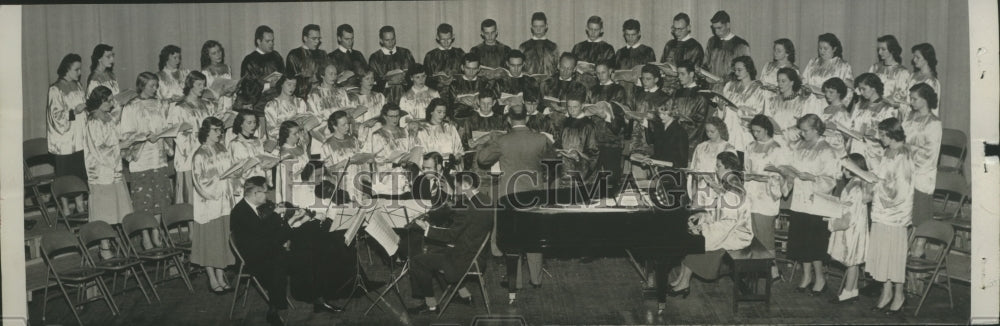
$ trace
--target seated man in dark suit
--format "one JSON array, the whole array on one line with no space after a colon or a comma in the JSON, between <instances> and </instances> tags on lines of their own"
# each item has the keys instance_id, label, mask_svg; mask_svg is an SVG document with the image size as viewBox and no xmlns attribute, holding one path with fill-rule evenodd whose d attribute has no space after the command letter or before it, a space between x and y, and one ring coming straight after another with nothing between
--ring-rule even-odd
<instances>
[{"instance_id":1,"label":"seated man in dark suit","mask_svg":"<svg viewBox=\"0 0 1000 326\"><path fill-rule=\"evenodd\" d=\"M297 227L311 219L301 210L291 211L266 200L266 178L258 176L249 178L244 185L244 198L235 205L231 212L231 232L235 244L245 260L247 271L258 279L267 292L269 297L267 320L271 325L281 325L285 324L277 312L287 309L286 290L290 258L283 245L290 239L292 226ZM314 311L340 312L341 308L328 305L321 296L314 303ZM286 219L280 215L286 213L291 216Z\"/></svg>"},{"instance_id":2,"label":"seated man in dark suit","mask_svg":"<svg viewBox=\"0 0 1000 326\"><path fill-rule=\"evenodd\" d=\"M423 304L407 309L410 314L434 313L437 309L437 303L432 282L436 274L443 272L444 280L451 284L460 280L493 226L492 209L484 207L491 201L472 187L471 182L458 182L461 186L454 203L435 207L428 211L426 220L417 220L417 224L423 229L424 244L423 252L414 255L410 260L410 277L413 297L423 299ZM470 305L472 301L471 294L463 285L458 291L459 298L452 299Z\"/></svg>"}]
</instances>

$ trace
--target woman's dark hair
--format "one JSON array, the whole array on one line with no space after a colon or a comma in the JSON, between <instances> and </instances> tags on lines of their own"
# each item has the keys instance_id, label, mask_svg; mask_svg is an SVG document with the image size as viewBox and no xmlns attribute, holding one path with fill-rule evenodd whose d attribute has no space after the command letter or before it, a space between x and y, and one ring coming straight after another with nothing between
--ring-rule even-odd
<instances>
[{"instance_id":1,"label":"woman's dark hair","mask_svg":"<svg viewBox=\"0 0 1000 326\"><path fill-rule=\"evenodd\" d=\"M847 155L847 158L851 160L854 164L864 171L868 171L869 169L867 165L867 162L863 154L857 153L852 153Z\"/></svg>"},{"instance_id":2,"label":"woman's dark hair","mask_svg":"<svg viewBox=\"0 0 1000 326\"><path fill-rule=\"evenodd\" d=\"M380 111L380 115L381 117L385 117L389 111L402 111L402 110L399 105L390 102L383 105Z\"/></svg>"},{"instance_id":3,"label":"woman's dark hair","mask_svg":"<svg viewBox=\"0 0 1000 326\"><path fill-rule=\"evenodd\" d=\"M757 80L757 71L752 58L749 56L740 56L735 58L731 62L731 64L734 68L736 63L742 63L745 67L749 75L751 80Z\"/></svg>"},{"instance_id":4,"label":"woman's dark hair","mask_svg":"<svg viewBox=\"0 0 1000 326\"><path fill-rule=\"evenodd\" d=\"M433 159L436 165L443 165L443 156L439 153L435 151L433 152L429 152L424 154L423 156L423 160Z\"/></svg>"},{"instance_id":5,"label":"woman's dark hair","mask_svg":"<svg viewBox=\"0 0 1000 326\"><path fill-rule=\"evenodd\" d=\"M838 58L842 58L843 51L843 47L841 41L837 37L837 36L831 33L823 33L818 38L818 42L828 43L827 44L834 48L834 57Z\"/></svg>"},{"instance_id":6,"label":"woman's dark hair","mask_svg":"<svg viewBox=\"0 0 1000 326\"><path fill-rule=\"evenodd\" d=\"M721 118L715 116L711 116L706 119L705 124L714 126L718 132L721 139L728 141L729 140L729 136L727 127L725 123Z\"/></svg>"},{"instance_id":7,"label":"woman's dark hair","mask_svg":"<svg viewBox=\"0 0 1000 326\"><path fill-rule=\"evenodd\" d=\"M662 87L663 81L661 70L657 66L648 64L641 69L641 74L650 73L653 77L657 79L656 87Z\"/></svg>"},{"instance_id":8,"label":"woman's dark hair","mask_svg":"<svg viewBox=\"0 0 1000 326\"><path fill-rule=\"evenodd\" d=\"M212 48L218 47L222 55L222 59L221 63L225 64L225 50L223 46L218 41L212 40L207 40L203 45L201 51L201 55L200 59L201 69L203 70L212 64L211 59L209 53Z\"/></svg>"},{"instance_id":9,"label":"woman's dark hair","mask_svg":"<svg viewBox=\"0 0 1000 326\"><path fill-rule=\"evenodd\" d=\"M781 45L784 49L788 57L788 61L791 63L795 63L796 58L795 55L795 49L794 45L792 41L786 38L781 38L773 42L774 45Z\"/></svg>"},{"instance_id":10,"label":"woman's dark hair","mask_svg":"<svg viewBox=\"0 0 1000 326\"><path fill-rule=\"evenodd\" d=\"M144 90L149 81L154 81L158 82L159 80L158 76L151 72L142 72L137 76L136 83L136 90L140 95Z\"/></svg>"},{"instance_id":11,"label":"woman's dark hair","mask_svg":"<svg viewBox=\"0 0 1000 326\"><path fill-rule=\"evenodd\" d=\"M181 48L177 46L173 45L167 45L161 50L159 55L158 70L162 70L165 66L167 61L172 54L177 53L181 53Z\"/></svg>"},{"instance_id":12,"label":"woman's dark hair","mask_svg":"<svg viewBox=\"0 0 1000 326\"><path fill-rule=\"evenodd\" d=\"M235 97L232 109L247 109L252 110L260 106L260 100L263 90L263 84L255 78L250 77L240 78L236 88Z\"/></svg>"},{"instance_id":13,"label":"woman's dark hair","mask_svg":"<svg viewBox=\"0 0 1000 326\"><path fill-rule=\"evenodd\" d=\"M905 142L906 136L902 124L900 120L896 118L888 118L878 123L878 130L885 132L886 136L894 140L901 142Z\"/></svg>"},{"instance_id":14,"label":"woman's dark hair","mask_svg":"<svg viewBox=\"0 0 1000 326\"><path fill-rule=\"evenodd\" d=\"M108 101L111 97L112 93L110 89L104 86L99 86L94 88L89 97L87 98L85 108L87 112L92 112L96 110L103 104Z\"/></svg>"},{"instance_id":15,"label":"woman's dark hair","mask_svg":"<svg viewBox=\"0 0 1000 326\"><path fill-rule=\"evenodd\" d=\"M877 42L882 43L886 43L887 47L887 50L891 53L893 58L898 64L902 64L902 59L901 57L902 49L898 41L895 36L891 35L885 35L877 38ZM876 56L877 61L881 61L881 57Z\"/></svg>"},{"instance_id":16,"label":"woman's dark hair","mask_svg":"<svg viewBox=\"0 0 1000 326\"><path fill-rule=\"evenodd\" d=\"M864 73L856 78L855 85L865 85L873 88L879 96L880 99L883 95L884 89L884 85L880 78L876 74L872 73Z\"/></svg>"},{"instance_id":17,"label":"woman's dark hair","mask_svg":"<svg viewBox=\"0 0 1000 326\"><path fill-rule=\"evenodd\" d=\"M278 146L282 146L286 143L288 138L290 134L290 130L293 128L297 128L300 126L296 122L289 120L285 120L287 121L282 122L279 129L278 137L277 142Z\"/></svg>"},{"instance_id":18,"label":"woman's dark hair","mask_svg":"<svg viewBox=\"0 0 1000 326\"><path fill-rule=\"evenodd\" d=\"M796 126L799 126L803 124L808 124L817 131L818 135L822 136L825 131L825 124L819 116L815 114L810 113L803 116L796 120Z\"/></svg>"},{"instance_id":19,"label":"woman's dark hair","mask_svg":"<svg viewBox=\"0 0 1000 326\"><path fill-rule=\"evenodd\" d=\"M58 79L63 79L68 72L71 67L73 63L81 62L82 64L82 59L80 55L74 53L70 53L63 57L57 69L57 73Z\"/></svg>"},{"instance_id":20,"label":"woman's dark hair","mask_svg":"<svg viewBox=\"0 0 1000 326\"><path fill-rule=\"evenodd\" d=\"M447 102L441 98L436 98L431 100L431 101L425 109L425 119L428 123L432 121L431 115L435 111L437 107L441 106L446 108L446 114L448 110Z\"/></svg>"},{"instance_id":21,"label":"woman's dark hair","mask_svg":"<svg viewBox=\"0 0 1000 326\"><path fill-rule=\"evenodd\" d=\"M346 112L342 110L340 111L336 111L330 114L327 120L327 127L328 131L332 133L334 130L335 125L336 127L336 122L338 121L342 118L344 118L348 117L347 112Z\"/></svg>"},{"instance_id":22,"label":"woman's dark hair","mask_svg":"<svg viewBox=\"0 0 1000 326\"><path fill-rule=\"evenodd\" d=\"M203 121L198 131L198 140L200 144L204 144L207 139L211 127L217 127L221 129L224 128L223 121L215 117L206 117Z\"/></svg>"},{"instance_id":23,"label":"woman's dark hair","mask_svg":"<svg viewBox=\"0 0 1000 326\"><path fill-rule=\"evenodd\" d=\"M936 52L934 48L931 44L927 43L923 43L915 45L911 48L911 52L920 52L923 58L924 58L934 77L937 77L937 73L936 68L938 61L936 57ZM914 65L915 73L919 69Z\"/></svg>"},{"instance_id":24,"label":"woman's dark hair","mask_svg":"<svg viewBox=\"0 0 1000 326\"><path fill-rule=\"evenodd\" d=\"M798 93L800 92L803 85L802 79L797 72L793 69L788 67L784 67L779 69L776 75L781 75L783 74L793 82L793 89L792 87L793 92Z\"/></svg>"},{"instance_id":25,"label":"woman's dark hair","mask_svg":"<svg viewBox=\"0 0 1000 326\"><path fill-rule=\"evenodd\" d=\"M920 83L913 86L908 90L912 93L916 93L920 97L926 101L929 109L938 109L938 96L935 90L930 86L925 83Z\"/></svg>"},{"instance_id":26,"label":"woman's dark hair","mask_svg":"<svg viewBox=\"0 0 1000 326\"><path fill-rule=\"evenodd\" d=\"M233 125L231 129L234 134L238 135L242 134L243 130L243 125L246 119L246 116L253 116L258 123L255 129L259 128L259 122L256 115L251 111L237 111L237 115L234 119ZM252 134L248 139L253 139L257 137Z\"/></svg>"},{"instance_id":27,"label":"woman's dark hair","mask_svg":"<svg viewBox=\"0 0 1000 326\"><path fill-rule=\"evenodd\" d=\"M195 82L200 80L207 83L207 79L203 73L199 71L192 71L186 76L185 83L183 89L183 95L188 96L190 91L193 87ZM205 84L206 88L209 85Z\"/></svg>"},{"instance_id":28,"label":"woman's dark hair","mask_svg":"<svg viewBox=\"0 0 1000 326\"><path fill-rule=\"evenodd\" d=\"M98 44L93 50L91 58L91 62L90 71L92 76L99 64L99 61L104 55L107 52L113 51L113 47L109 45L105 44ZM109 67L107 71L109 73L113 72L113 67Z\"/></svg>"},{"instance_id":29,"label":"woman's dark hair","mask_svg":"<svg viewBox=\"0 0 1000 326\"><path fill-rule=\"evenodd\" d=\"M822 85L822 89L831 89L836 90L841 100L845 99L847 92L847 87L845 83L841 79L837 77L833 77L825 81Z\"/></svg>"},{"instance_id":30,"label":"woman's dark hair","mask_svg":"<svg viewBox=\"0 0 1000 326\"><path fill-rule=\"evenodd\" d=\"M716 158L724 167L732 172L724 176L724 180L722 183L723 188L728 191L741 191L743 183L742 177L743 167L742 161L740 159L737 154L729 151L724 151L716 155Z\"/></svg>"},{"instance_id":31,"label":"woman's dark hair","mask_svg":"<svg viewBox=\"0 0 1000 326\"><path fill-rule=\"evenodd\" d=\"M762 114L756 114L750 122L750 126L759 126L763 128L766 132L769 137L773 137L774 133L774 126L771 121L768 117Z\"/></svg>"},{"instance_id":32,"label":"woman's dark hair","mask_svg":"<svg viewBox=\"0 0 1000 326\"><path fill-rule=\"evenodd\" d=\"M420 74L422 73L426 75L427 74L427 70L424 65L417 63L418 64L411 65L409 69L407 70L406 75L406 80L408 81L415 75Z\"/></svg>"}]
</instances>

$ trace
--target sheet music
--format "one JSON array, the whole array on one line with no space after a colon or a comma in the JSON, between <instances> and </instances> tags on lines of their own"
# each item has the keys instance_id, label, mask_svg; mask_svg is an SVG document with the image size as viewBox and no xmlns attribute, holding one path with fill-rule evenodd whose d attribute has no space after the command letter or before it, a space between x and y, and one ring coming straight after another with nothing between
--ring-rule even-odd
<instances>
[{"instance_id":1,"label":"sheet music","mask_svg":"<svg viewBox=\"0 0 1000 326\"><path fill-rule=\"evenodd\" d=\"M371 216L368 223L365 227L365 231L383 247L389 255L393 255L397 251L400 240L399 236L394 231L392 227L391 222L383 211L375 210Z\"/></svg>"},{"instance_id":2,"label":"sheet music","mask_svg":"<svg viewBox=\"0 0 1000 326\"><path fill-rule=\"evenodd\" d=\"M345 245L350 245L359 231L365 219L365 217L371 213L370 209L365 211L358 211L358 213L350 217L350 221L345 233Z\"/></svg>"}]
</instances>

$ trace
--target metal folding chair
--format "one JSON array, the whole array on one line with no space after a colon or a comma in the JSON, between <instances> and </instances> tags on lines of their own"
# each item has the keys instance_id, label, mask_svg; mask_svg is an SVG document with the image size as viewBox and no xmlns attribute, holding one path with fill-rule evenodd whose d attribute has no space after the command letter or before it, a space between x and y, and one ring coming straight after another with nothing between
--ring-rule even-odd
<instances>
[{"instance_id":1,"label":"metal folding chair","mask_svg":"<svg viewBox=\"0 0 1000 326\"><path fill-rule=\"evenodd\" d=\"M133 256L137 257L145 262L156 262L158 266L162 263L173 263L177 270L179 275L191 293L194 293L192 285L180 257L183 253L181 249L167 247L163 248L141 249L141 244L134 243L131 237L137 233L144 231L152 232L159 229L158 223L154 217L147 213L139 212L135 212L125 216L122 221L121 226L122 238ZM166 266L164 266L164 276L159 278L162 282L166 276ZM159 273L159 268L157 268L157 276ZM155 294L155 282L153 289Z\"/></svg>"},{"instance_id":2,"label":"metal folding chair","mask_svg":"<svg viewBox=\"0 0 1000 326\"><path fill-rule=\"evenodd\" d=\"M112 293L117 287L118 275L130 271L135 278L136 284L141 291L147 302L151 303L150 298L140 279L139 270L150 286L155 297L160 300L153 284L140 259L129 254L116 231L107 223L103 221L94 221L80 226L78 236L81 246L84 250L84 256L95 268L112 273L113 280L112 287ZM107 240L111 242L111 247L114 257L110 259L104 259L98 260L93 257L88 249L93 244L102 240ZM128 277L125 273L123 283L123 292L126 288Z\"/></svg>"},{"instance_id":3,"label":"metal folding chair","mask_svg":"<svg viewBox=\"0 0 1000 326\"><path fill-rule=\"evenodd\" d=\"M256 277L248 273L244 273L244 269L246 265L245 261L240 252L234 243L232 235L230 233L229 245L236 257L238 267L236 287L234 293L233 299L229 311L228 318L231 319L236 305L236 302L240 296L240 291L241 285L244 289L243 294L244 299L242 304L245 308L247 304L247 298L249 297L250 283L253 282L253 283L265 301L270 301L269 295L264 289ZM286 297L289 307L294 309L294 306L290 300ZM246 283L243 286L244 279Z\"/></svg>"},{"instance_id":4,"label":"metal folding chair","mask_svg":"<svg viewBox=\"0 0 1000 326\"><path fill-rule=\"evenodd\" d=\"M917 227L910 238L910 244L912 247L917 238L926 238L926 245L933 244L942 246L935 256L928 253L929 258L908 257L906 265L907 272L925 273L931 273L929 278L924 279L925 285L921 297L913 316L917 316L932 286L940 286L947 289L950 307L954 309L953 299L950 278L947 272L947 257L950 253L955 231L951 224L939 221L931 220L923 223ZM945 279L944 284L938 281L939 274Z\"/></svg>"},{"instance_id":5,"label":"metal folding chair","mask_svg":"<svg viewBox=\"0 0 1000 326\"><path fill-rule=\"evenodd\" d=\"M33 209L37 208L48 226L51 227L55 224L47 211L50 206L56 206L55 201L44 201L42 200L40 187L50 185L55 178L54 174L34 175L31 171L31 167L42 164L54 165L52 161L52 156L48 153L47 142L47 138L35 138L23 141L23 162L24 186L30 189L30 193L26 192L24 197L33 199L34 204L30 206L26 206L25 209Z\"/></svg>"},{"instance_id":6,"label":"metal folding chair","mask_svg":"<svg viewBox=\"0 0 1000 326\"><path fill-rule=\"evenodd\" d=\"M78 324L83 325L76 308L90 301L73 303L65 287L72 287L77 289L78 301L82 301L84 291L93 281L102 294L100 298L96 298L91 300L103 299L114 316L119 314L118 308L102 278L105 272L88 265L88 261L84 258L86 249L80 247L79 243L75 236L67 231L59 230L53 233L47 234L42 238L42 257L47 267L46 280L54 279L55 280ZM69 264L57 263L54 259L56 255L69 254L77 253L81 257L75 267ZM42 320L44 325L46 316L49 286L45 286L43 297L43 305Z\"/></svg>"},{"instance_id":7,"label":"metal folding chair","mask_svg":"<svg viewBox=\"0 0 1000 326\"><path fill-rule=\"evenodd\" d=\"M83 194L89 194L89 188L85 181L76 176L67 175L55 178L51 185L52 199L56 204L59 216L59 219L63 220L68 230L72 230L70 223L84 223L89 222L89 212L77 213L66 215L62 212L68 208L62 206L60 198L67 197L72 197Z\"/></svg>"},{"instance_id":8,"label":"metal folding chair","mask_svg":"<svg viewBox=\"0 0 1000 326\"><path fill-rule=\"evenodd\" d=\"M440 317L448 306L467 277L471 276L475 276L479 278L479 282L481 289L485 306L488 314L491 313L489 302L489 296L486 289L483 271L486 269L481 268L479 263L480 257L489 242L492 232L488 232L466 271L457 283L448 286L442 295L441 306L438 313L438 317Z\"/></svg>"}]
</instances>

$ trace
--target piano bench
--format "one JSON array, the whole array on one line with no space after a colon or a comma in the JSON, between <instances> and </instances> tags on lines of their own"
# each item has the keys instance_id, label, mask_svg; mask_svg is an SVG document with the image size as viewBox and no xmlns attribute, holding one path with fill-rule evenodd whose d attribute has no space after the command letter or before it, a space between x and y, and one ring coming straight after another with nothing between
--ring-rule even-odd
<instances>
[{"instance_id":1,"label":"piano bench","mask_svg":"<svg viewBox=\"0 0 1000 326\"><path fill-rule=\"evenodd\" d=\"M740 302L764 301L768 310L770 305L771 287L772 283L771 274L771 266L776 256L764 247L756 237L748 247L740 250L733 250L727 251L727 255L732 261L733 266L731 276L734 284L733 301L733 312L736 313ZM762 290L759 285L762 281L764 285Z\"/></svg>"}]
</instances>

